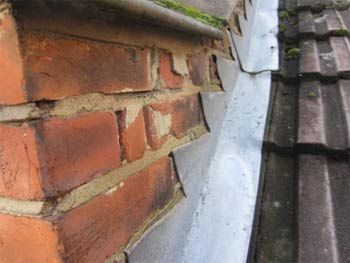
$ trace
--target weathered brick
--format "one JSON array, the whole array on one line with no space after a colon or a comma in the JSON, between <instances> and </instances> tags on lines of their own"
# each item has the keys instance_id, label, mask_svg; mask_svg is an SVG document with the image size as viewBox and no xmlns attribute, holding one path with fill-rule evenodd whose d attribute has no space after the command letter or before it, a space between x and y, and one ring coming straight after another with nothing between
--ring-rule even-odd
<instances>
[{"instance_id":1,"label":"weathered brick","mask_svg":"<svg viewBox=\"0 0 350 263\"><path fill-rule=\"evenodd\" d=\"M70 262L89 263L104 262L106 258L112 256L121 246L125 244L136 231L140 229L147 219L160 209L164 208L173 196L174 192L174 174L172 170L172 160L167 156L140 172L130 177L106 193L96 197L86 203L63 214L39 219L19 217L0 214L0 256L1 262L9 262L13 263L32 262L48 263L55 262Z\"/></svg>"},{"instance_id":2,"label":"weathered brick","mask_svg":"<svg viewBox=\"0 0 350 263\"><path fill-rule=\"evenodd\" d=\"M121 144L123 151L123 155L128 162L136 160L142 157L146 151L147 141L143 111L138 108L129 107L117 115L121 116L118 119L118 123L120 134L120 138Z\"/></svg>"},{"instance_id":3,"label":"weathered brick","mask_svg":"<svg viewBox=\"0 0 350 263\"><path fill-rule=\"evenodd\" d=\"M7 263L39 262L42 263L62 263L59 253L63 253L63 248L58 239L58 236L56 231L51 223L40 219L15 216L12 215L0 214L0 262Z\"/></svg>"},{"instance_id":4,"label":"weathered brick","mask_svg":"<svg viewBox=\"0 0 350 263\"><path fill-rule=\"evenodd\" d=\"M171 114L169 113L163 115L163 114L157 111L153 111L152 106L148 106L144 108L144 112L146 128L147 139L148 143L153 150L159 149L166 141L168 136L170 132L171 118Z\"/></svg>"},{"instance_id":5,"label":"weathered brick","mask_svg":"<svg viewBox=\"0 0 350 263\"><path fill-rule=\"evenodd\" d=\"M174 136L179 137L185 135L188 131L201 123L203 119L201 108L198 95L194 95L192 96L183 98L178 100L173 103L172 108L173 113L172 116L170 131ZM153 108L157 111L157 106Z\"/></svg>"},{"instance_id":6,"label":"weathered brick","mask_svg":"<svg viewBox=\"0 0 350 263\"><path fill-rule=\"evenodd\" d=\"M179 138L186 134L188 131L201 123L203 119L201 108L198 95L194 95L189 97L185 97L169 102L169 101L158 104L154 104L148 105L145 109L145 113L147 136L148 142L152 149L157 149L161 147L166 140L167 135L171 134Z\"/></svg>"},{"instance_id":7,"label":"weathered brick","mask_svg":"<svg viewBox=\"0 0 350 263\"><path fill-rule=\"evenodd\" d=\"M0 136L1 140L0 145L0 195L13 198L36 199L41 199L44 195L43 191L41 187L38 155L37 151L35 130L27 124L23 124L22 126L18 127L6 125L0 125Z\"/></svg>"},{"instance_id":8,"label":"weathered brick","mask_svg":"<svg viewBox=\"0 0 350 263\"><path fill-rule=\"evenodd\" d=\"M175 72L171 55L165 52L162 52L161 55L159 69L160 76L162 81L162 86L167 89L172 89L181 88L183 85L183 81L184 83L183 77L179 74Z\"/></svg>"},{"instance_id":9,"label":"weathered brick","mask_svg":"<svg viewBox=\"0 0 350 263\"><path fill-rule=\"evenodd\" d=\"M0 59L1 63L0 68L0 104L4 105L17 104L21 103L26 101L26 95L24 91L23 68L19 44L15 22L9 10L5 9L4 11L0 11Z\"/></svg>"},{"instance_id":10,"label":"weathered brick","mask_svg":"<svg viewBox=\"0 0 350 263\"><path fill-rule=\"evenodd\" d=\"M211 48L222 52L225 52L225 44L223 40L215 40L208 38L204 38L202 42L203 42L203 46L207 48Z\"/></svg>"},{"instance_id":11,"label":"weathered brick","mask_svg":"<svg viewBox=\"0 0 350 263\"><path fill-rule=\"evenodd\" d=\"M150 69L150 53L149 49L132 48L123 48L114 44L110 44L79 40L60 37L47 34L39 36L31 35L24 38L25 49L27 54L25 59L28 97L33 100L48 99L58 99L63 97L95 92L111 93L116 92L144 91L151 90Z\"/></svg>"},{"instance_id":12,"label":"weathered brick","mask_svg":"<svg viewBox=\"0 0 350 263\"><path fill-rule=\"evenodd\" d=\"M192 55L188 55L188 66L190 74L190 77L194 85L199 86L205 85L209 83L210 79L209 78L209 57L207 54L203 53L200 53Z\"/></svg>"},{"instance_id":13,"label":"weathered brick","mask_svg":"<svg viewBox=\"0 0 350 263\"><path fill-rule=\"evenodd\" d=\"M76 262L87 263L104 262L106 257L110 256L117 251L119 247L126 243L135 231L137 231L152 214L166 205L173 195L174 187L171 168L171 159L166 157L154 163L144 170L129 178L113 192L103 195L97 197L85 204L69 212L56 220L57 224L66 252L63 258L68 262Z\"/></svg>"},{"instance_id":14,"label":"weathered brick","mask_svg":"<svg viewBox=\"0 0 350 263\"><path fill-rule=\"evenodd\" d=\"M67 191L88 181L104 174L120 166L120 149L118 139L117 121L114 113L110 112L96 112L79 115L69 119L59 118L54 118L34 123L37 133L38 140L39 156L41 163L41 174L43 187L47 195L55 195L63 191Z\"/></svg>"},{"instance_id":15,"label":"weathered brick","mask_svg":"<svg viewBox=\"0 0 350 263\"><path fill-rule=\"evenodd\" d=\"M75 116L69 119L61 118L53 118L36 121L17 127L5 125L0 125L0 135L2 139L0 143L0 171L1 175L0 184L0 195L13 198L24 199L41 199L47 196L53 196L69 190L106 173L121 165L117 125L115 114L111 112L96 112Z\"/></svg>"}]
</instances>

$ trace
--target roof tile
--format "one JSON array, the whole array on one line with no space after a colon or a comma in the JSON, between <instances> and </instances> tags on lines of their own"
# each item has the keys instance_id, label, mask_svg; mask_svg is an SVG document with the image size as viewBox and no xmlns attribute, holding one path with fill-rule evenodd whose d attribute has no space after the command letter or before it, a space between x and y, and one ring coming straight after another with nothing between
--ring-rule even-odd
<instances>
[{"instance_id":1,"label":"roof tile","mask_svg":"<svg viewBox=\"0 0 350 263\"><path fill-rule=\"evenodd\" d=\"M349 4L349 1L347 0L316 0L318 1L312 0L297 0L297 8L301 10L308 9L314 11L320 11L324 9L336 8L337 9L344 9L348 8Z\"/></svg>"},{"instance_id":2,"label":"roof tile","mask_svg":"<svg viewBox=\"0 0 350 263\"><path fill-rule=\"evenodd\" d=\"M338 258L337 243L335 233L333 212L329 174L327 168L326 158L318 156L306 155L301 155L299 158L299 181L298 185L299 191L298 198L299 202L298 207L298 223L299 229L298 234L299 243L298 258L298 262L319 262L338 263Z\"/></svg>"},{"instance_id":3,"label":"roof tile","mask_svg":"<svg viewBox=\"0 0 350 263\"><path fill-rule=\"evenodd\" d=\"M288 152L292 150L296 142L296 121L297 117L295 113L295 109L297 108L297 86L293 84L284 84L281 82L274 82L272 85L272 91L270 108L269 115L269 128L265 135L265 141L266 145L270 148L279 149L284 152Z\"/></svg>"},{"instance_id":4,"label":"roof tile","mask_svg":"<svg viewBox=\"0 0 350 263\"><path fill-rule=\"evenodd\" d=\"M338 77L350 78L350 45L348 37L331 37L325 41L317 41L314 39L304 39L300 40L299 45L301 52L299 70L303 77L307 77L314 76L324 78L331 78L335 79Z\"/></svg>"},{"instance_id":5,"label":"roof tile","mask_svg":"<svg viewBox=\"0 0 350 263\"><path fill-rule=\"evenodd\" d=\"M297 84L285 84L278 82L273 84L273 95L271 99L269 126L265 138L265 146L271 150L276 150L280 152L291 152L300 151L308 153L333 152L345 156L349 156L350 142L350 80L342 80L337 83L322 83L318 81L302 81L299 88Z\"/></svg>"},{"instance_id":6,"label":"roof tile","mask_svg":"<svg viewBox=\"0 0 350 263\"><path fill-rule=\"evenodd\" d=\"M330 35L339 35L339 30L350 30L350 10L345 10L327 9L320 13L312 13L311 11L307 10L299 12L298 16L299 22L299 32L302 36L305 35L309 35L316 36L320 37Z\"/></svg>"},{"instance_id":7,"label":"roof tile","mask_svg":"<svg viewBox=\"0 0 350 263\"><path fill-rule=\"evenodd\" d=\"M346 7L350 0L283 0L280 8L297 3L298 7L298 45L281 37L280 68L272 88L269 117L264 146L266 151L265 182L255 255L255 262L331 262L349 262L350 254L350 200L349 196L350 182L350 45L348 31L350 24L350 9L340 10L341 6ZM292 60L287 58L286 50L299 46L301 53ZM294 220L286 216L289 210ZM284 230L285 236L279 235ZM291 208L286 204L292 204Z\"/></svg>"}]
</instances>

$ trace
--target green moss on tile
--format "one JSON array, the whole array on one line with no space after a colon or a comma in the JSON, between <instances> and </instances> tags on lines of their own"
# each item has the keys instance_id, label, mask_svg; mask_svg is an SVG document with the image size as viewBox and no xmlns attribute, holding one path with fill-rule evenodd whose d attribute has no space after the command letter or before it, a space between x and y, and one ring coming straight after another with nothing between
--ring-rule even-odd
<instances>
[{"instance_id":1,"label":"green moss on tile","mask_svg":"<svg viewBox=\"0 0 350 263\"><path fill-rule=\"evenodd\" d=\"M333 34L336 36L350 36L350 31L345 29L338 29L340 30L335 30Z\"/></svg>"},{"instance_id":2,"label":"green moss on tile","mask_svg":"<svg viewBox=\"0 0 350 263\"><path fill-rule=\"evenodd\" d=\"M225 20L220 18L203 12L197 9L191 7L185 6L174 0L154 0L155 3L166 8L183 14L210 26L221 29L228 23Z\"/></svg>"},{"instance_id":3,"label":"green moss on tile","mask_svg":"<svg viewBox=\"0 0 350 263\"><path fill-rule=\"evenodd\" d=\"M297 59L295 58L299 57L301 50L298 48L289 48L287 51L287 59Z\"/></svg>"},{"instance_id":4,"label":"green moss on tile","mask_svg":"<svg viewBox=\"0 0 350 263\"><path fill-rule=\"evenodd\" d=\"M286 31L286 27L285 23L281 22L279 24L279 33L284 33Z\"/></svg>"},{"instance_id":5,"label":"green moss on tile","mask_svg":"<svg viewBox=\"0 0 350 263\"><path fill-rule=\"evenodd\" d=\"M317 96L315 92L314 91L310 91L309 93L308 91L308 97L311 98L316 98Z\"/></svg>"},{"instance_id":6,"label":"green moss on tile","mask_svg":"<svg viewBox=\"0 0 350 263\"><path fill-rule=\"evenodd\" d=\"M288 9L284 10L281 10L279 13L279 18L282 19L289 19L291 17L296 16L296 11L292 9Z\"/></svg>"}]
</instances>

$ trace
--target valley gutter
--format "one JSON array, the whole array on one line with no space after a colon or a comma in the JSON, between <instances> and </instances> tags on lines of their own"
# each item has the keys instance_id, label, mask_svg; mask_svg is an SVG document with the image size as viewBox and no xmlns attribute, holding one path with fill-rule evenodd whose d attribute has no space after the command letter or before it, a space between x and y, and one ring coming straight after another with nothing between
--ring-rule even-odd
<instances>
[{"instance_id":1,"label":"valley gutter","mask_svg":"<svg viewBox=\"0 0 350 263\"><path fill-rule=\"evenodd\" d=\"M206 92L201 93L205 116L211 132L197 140L173 151L175 162L186 196L167 216L147 231L144 237L125 251L130 263L152 262L157 263L169 262L176 263L199 262L242 263L247 261L258 193L262 155L262 147L271 86L271 71L278 68L277 14L278 0L257 0L252 3L246 0L247 22L243 16L239 18L244 25L242 29L242 37L232 35L231 49L237 51L234 57L239 58L239 62L217 57L218 71L225 91L216 93Z\"/></svg>"}]
</instances>

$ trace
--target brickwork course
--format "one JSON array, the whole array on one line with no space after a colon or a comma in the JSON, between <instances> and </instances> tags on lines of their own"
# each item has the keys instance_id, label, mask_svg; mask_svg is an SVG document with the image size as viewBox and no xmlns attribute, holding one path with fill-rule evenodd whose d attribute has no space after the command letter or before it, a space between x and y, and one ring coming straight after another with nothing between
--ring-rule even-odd
<instances>
[{"instance_id":1,"label":"brickwork course","mask_svg":"<svg viewBox=\"0 0 350 263\"><path fill-rule=\"evenodd\" d=\"M232 59L227 43L202 36L156 27L117 13L115 18L103 8L94 10L84 6L65 4L52 6L49 1L22 2L18 1L0 1L0 137L0 262L20 263L25 262L41 263L50 262L116 262L121 263L125 262L124 249L137 241L147 229L155 223L185 197L179 180L171 153L173 149L197 139L209 132L206 124L199 93L203 90L215 92L222 89L216 73L215 56Z\"/></svg>"}]
</instances>

